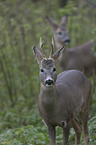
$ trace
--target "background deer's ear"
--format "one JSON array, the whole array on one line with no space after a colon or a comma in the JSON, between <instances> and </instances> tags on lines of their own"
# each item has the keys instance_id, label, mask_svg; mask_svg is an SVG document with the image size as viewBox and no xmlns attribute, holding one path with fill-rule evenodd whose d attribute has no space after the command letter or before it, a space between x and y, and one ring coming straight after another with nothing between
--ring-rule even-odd
<instances>
[{"instance_id":1,"label":"background deer's ear","mask_svg":"<svg viewBox=\"0 0 96 145\"><path fill-rule=\"evenodd\" d=\"M36 46L33 46L33 53L37 60L37 61L39 65L41 61L44 57L42 53L40 51Z\"/></svg>"},{"instance_id":2,"label":"background deer's ear","mask_svg":"<svg viewBox=\"0 0 96 145\"><path fill-rule=\"evenodd\" d=\"M54 32L55 31L57 31L55 30L59 27L51 17L47 16L46 17L46 18L50 25Z\"/></svg>"},{"instance_id":3,"label":"background deer's ear","mask_svg":"<svg viewBox=\"0 0 96 145\"><path fill-rule=\"evenodd\" d=\"M62 17L61 24L62 25L66 26L66 25L68 21L68 15L66 15Z\"/></svg>"},{"instance_id":4,"label":"background deer's ear","mask_svg":"<svg viewBox=\"0 0 96 145\"><path fill-rule=\"evenodd\" d=\"M64 49L66 47L63 46L55 52L52 57L55 61L58 61L60 59L61 53Z\"/></svg>"}]
</instances>

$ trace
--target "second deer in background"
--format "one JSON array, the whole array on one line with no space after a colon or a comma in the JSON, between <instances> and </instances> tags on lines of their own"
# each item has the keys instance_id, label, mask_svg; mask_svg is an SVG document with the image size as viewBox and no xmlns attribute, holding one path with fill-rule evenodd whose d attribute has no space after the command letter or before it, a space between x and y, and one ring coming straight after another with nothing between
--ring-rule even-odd
<instances>
[{"instance_id":1,"label":"second deer in background","mask_svg":"<svg viewBox=\"0 0 96 145\"><path fill-rule=\"evenodd\" d=\"M85 72L83 73L88 77L92 76L96 69L96 58L93 53L92 50L93 45L94 47L94 43L91 41L88 42L80 46L72 48L69 48L65 49L64 53L62 54L62 58L60 62L60 67L62 71L66 70L75 69ZM62 45L67 44L70 42L69 35L68 37L68 32L66 28L67 22L67 18L68 20L67 16L64 16L61 21L60 25L56 24L53 19L48 16L46 16L46 18L50 25L53 31L56 44L57 49L61 47Z\"/></svg>"}]
</instances>

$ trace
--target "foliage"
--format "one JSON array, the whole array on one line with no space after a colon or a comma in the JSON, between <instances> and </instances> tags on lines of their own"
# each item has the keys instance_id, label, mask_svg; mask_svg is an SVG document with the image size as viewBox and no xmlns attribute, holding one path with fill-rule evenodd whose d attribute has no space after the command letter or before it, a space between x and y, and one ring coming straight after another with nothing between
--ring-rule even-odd
<instances>
[{"instance_id":1,"label":"foliage","mask_svg":"<svg viewBox=\"0 0 96 145\"><path fill-rule=\"evenodd\" d=\"M46 144L44 143L48 140L47 133L42 133L40 129L40 127L34 128L34 126L26 126L28 127L23 127L19 129L7 130L7 132L5 132L5 133L1 135L0 141L1 145L18 145L16 144L20 145L24 145L22 144L27 145L32 145L30 144L35 145L33 144L39 145ZM44 131L45 131L43 128L41 129Z\"/></svg>"},{"instance_id":2,"label":"foliage","mask_svg":"<svg viewBox=\"0 0 96 145\"><path fill-rule=\"evenodd\" d=\"M15 0L9 1L11 0L4 0L6 1L1 0L0 3L0 133L1 131L0 138L0 144L12 145L16 145L39 144L37 145L49 143L47 128L43 124L37 108L37 100L39 93L39 75L38 77L39 70L36 61L33 56L32 50L32 46L35 45L39 48L39 40L41 36L44 43L44 50L47 55L49 54L50 43L52 38L53 34L45 18L46 15L49 15L56 20L58 24L64 14L68 14L69 16L68 21L68 25L69 35L71 39L71 44L70 42L69 48L83 43L91 39L96 43L96 8L95 10L96 4L96 0L91 1L89 0L84 1L82 0L78 1L74 0L68 0L67 4L64 8L59 7L58 0L53 1L51 0L35 0L37 1L31 0ZM95 129L96 131L95 123L96 117L94 116L96 111L96 90L92 92L92 98L90 115L93 116L91 120L90 118L89 124L90 144L95 144L96 141L95 136L96 136ZM60 128L57 128L57 145L61 144L62 136L62 132ZM74 139L74 132L75 131L71 130L70 141L73 145ZM95 78L90 78L92 89L96 85ZM96 55L96 51L95 47L93 48L94 56ZM84 144L83 141L83 134L82 137L82 144Z\"/></svg>"},{"instance_id":3,"label":"foliage","mask_svg":"<svg viewBox=\"0 0 96 145\"><path fill-rule=\"evenodd\" d=\"M29 126L13 129L9 129L3 133L1 134L0 135L0 145L18 145L16 144L21 145L40 145L44 144L48 145L49 144L49 140L47 131L47 127L45 127L45 126L41 124L40 126L40 124L36 126L31 125L27 125ZM96 142L96 116L95 116L89 120L89 145L95 144ZM62 143L62 136L61 131L58 127L57 129L57 133L58 132L56 140L57 140L57 145L63 144ZM73 130L71 130L71 134L69 139L69 143L71 144L74 144L74 135L75 135ZM83 135L82 133L82 137L81 144L79 145L83 145L84 144L84 140Z\"/></svg>"}]
</instances>

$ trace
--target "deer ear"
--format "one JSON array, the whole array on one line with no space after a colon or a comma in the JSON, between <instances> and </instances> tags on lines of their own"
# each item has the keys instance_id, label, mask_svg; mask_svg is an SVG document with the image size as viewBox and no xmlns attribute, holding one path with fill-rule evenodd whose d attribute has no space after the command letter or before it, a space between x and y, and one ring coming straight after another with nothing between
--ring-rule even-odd
<instances>
[{"instance_id":1,"label":"deer ear","mask_svg":"<svg viewBox=\"0 0 96 145\"><path fill-rule=\"evenodd\" d=\"M54 21L51 17L47 16L46 17L46 18L50 25L54 32L55 31L57 31L55 30L59 27Z\"/></svg>"},{"instance_id":2,"label":"deer ear","mask_svg":"<svg viewBox=\"0 0 96 145\"><path fill-rule=\"evenodd\" d=\"M60 57L61 52L63 51L65 47L63 46L55 52L52 57L55 61L59 61L58 60Z\"/></svg>"},{"instance_id":3,"label":"deer ear","mask_svg":"<svg viewBox=\"0 0 96 145\"><path fill-rule=\"evenodd\" d=\"M39 65L44 56L43 55L40 51L39 48L38 50L36 46L33 46L33 53L37 60L37 61Z\"/></svg>"},{"instance_id":4,"label":"deer ear","mask_svg":"<svg viewBox=\"0 0 96 145\"><path fill-rule=\"evenodd\" d=\"M64 15L66 16L62 17L61 24L62 25L66 26L68 19L68 15Z\"/></svg>"}]
</instances>

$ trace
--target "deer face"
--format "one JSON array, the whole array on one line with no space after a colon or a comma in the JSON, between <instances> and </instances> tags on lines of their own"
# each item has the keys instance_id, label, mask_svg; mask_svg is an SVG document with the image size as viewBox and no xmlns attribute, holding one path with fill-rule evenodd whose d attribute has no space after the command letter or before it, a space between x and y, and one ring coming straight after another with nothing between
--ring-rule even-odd
<instances>
[{"instance_id":1,"label":"deer face","mask_svg":"<svg viewBox=\"0 0 96 145\"><path fill-rule=\"evenodd\" d=\"M68 34L68 32L64 26L59 26L61 27L57 27L59 28L55 31L54 32L55 40L58 41L62 46L64 43L67 44L71 41L70 40Z\"/></svg>"},{"instance_id":2,"label":"deer face","mask_svg":"<svg viewBox=\"0 0 96 145\"><path fill-rule=\"evenodd\" d=\"M53 86L56 80L57 76L56 68L54 60L51 58L45 59L45 58L41 61L40 68L40 79L41 83L47 87Z\"/></svg>"},{"instance_id":3,"label":"deer face","mask_svg":"<svg viewBox=\"0 0 96 145\"><path fill-rule=\"evenodd\" d=\"M53 31L56 42L57 43L61 44L59 45L61 46L65 44L68 44L70 41L70 37L69 39L67 28L66 29L67 21L67 16L64 16L61 21L60 25L56 24L53 20L53 19L48 16L46 18L48 21Z\"/></svg>"},{"instance_id":4,"label":"deer face","mask_svg":"<svg viewBox=\"0 0 96 145\"><path fill-rule=\"evenodd\" d=\"M37 48L34 46L33 48L33 52L36 58L39 65L40 71L40 78L41 84L47 87L53 86L55 83L57 76L56 67L55 65L60 55L61 50L65 47L62 47L59 49L53 54L53 49L54 45L52 40L52 49L50 55L50 57L48 58L46 58L42 49L41 48L42 52ZM41 44L40 42L40 46L42 46Z\"/></svg>"}]
</instances>

